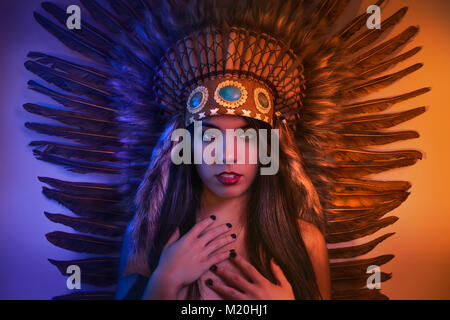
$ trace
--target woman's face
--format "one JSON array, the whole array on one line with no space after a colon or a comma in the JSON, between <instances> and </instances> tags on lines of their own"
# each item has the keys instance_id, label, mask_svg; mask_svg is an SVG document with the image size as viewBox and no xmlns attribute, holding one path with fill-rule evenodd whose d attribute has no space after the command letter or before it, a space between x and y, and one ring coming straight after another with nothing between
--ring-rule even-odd
<instances>
[{"instance_id":1,"label":"woman's face","mask_svg":"<svg viewBox=\"0 0 450 320\"><path fill-rule=\"evenodd\" d=\"M249 189L256 176L259 167L257 161L257 139L255 135L250 138L240 135L233 138L234 142L234 148L227 146L226 129L241 129L245 132L250 127L244 117L229 115L219 115L204 119L202 122L202 140L201 147L196 150L194 146L194 152L202 152L202 156L205 150L209 154L208 146L217 138L212 134L204 133L209 129L213 128L221 131L222 135L223 146L221 155L212 151L211 155L217 159L222 161L222 164L216 163L208 164L203 160L201 164L195 164L197 171L204 186L217 196L224 198L237 197L246 193ZM239 149L237 146L239 142L245 148ZM231 160L235 163L233 164L228 164ZM241 154L244 149L246 154Z\"/></svg>"}]
</instances>

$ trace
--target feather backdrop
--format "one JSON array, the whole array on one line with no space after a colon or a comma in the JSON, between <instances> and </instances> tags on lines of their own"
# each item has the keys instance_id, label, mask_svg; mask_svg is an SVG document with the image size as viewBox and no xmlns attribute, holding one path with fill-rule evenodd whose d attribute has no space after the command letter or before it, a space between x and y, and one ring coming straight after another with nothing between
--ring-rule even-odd
<instances>
[{"instance_id":1,"label":"feather backdrop","mask_svg":"<svg viewBox=\"0 0 450 320\"><path fill-rule=\"evenodd\" d=\"M45 216L53 222L71 227L76 233L54 231L46 235L48 241L63 249L99 255L95 258L69 261L48 260L63 274L67 265L78 264L84 271L81 281L101 287L113 285L117 282L119 253L126 224L133 216L132 199L149 163L152 152L170 117L184 109L182 103L195 81L207 75L220 75L233 70L240 75L251 75L263 80L278 93L274 107L291 127L304 158L304 166L320 197L327 218L326 239L330 245L369 236L396 222L398 217L386 215L407 199L411 185L406 181L376 181L366 176L416 163L423 155L417 150L373 151L365 148L419 137L416 131L385 131L425 112L427 107L420 106L403 112L381 113L393 106L428 92L430 88L422 88L396 96L364 101L364 96L385 88L422 67L420 63L404 67L401 71L388 73L393 66L403 65L421 49L416 47L402 54L397 54L418 33L418 27L411 26L396 36L380 43L379 38L394 29L408 11L406 6L383 20L381 29L367 30L365 26L368 14L362 13L337 32L333 31L335 22L344 13L349 1L323 0L319 1L195 0L186 1L106 0L107 5L95 0L80 0L96 25L82 20L82 30L70 30L65 27L66 10L51 2L41 3L45 14L35 12L35 20L50 33L86 60L81 64L38 52L29 52L25 68L46 82L47 86L30 79L28 88L50 97L60 105L52 107L27 102L23 107L27 112L56 121L60 125L28 122L26 127L40 134L65 138L67 143L38 140L30 143L37 158L63 167L77 173L105 173L117 178L115 184L69 182L40 176L44 195L70 209L75 216L46 212ZM381 291L365 289L367 266L387 264L395 256L388 254L367 259L359 259L394 234L388 233L362 244L329 249L333 299L387 299ZM59 296L54 299L112 299L115 293L100 290L93 292L80 292ZM390 279L392 274L381 273L381 282ZM383 7L386 1L380 0L376 4ZM349 259L337 263L332 259Z\"/></svg>"}]
</instances>

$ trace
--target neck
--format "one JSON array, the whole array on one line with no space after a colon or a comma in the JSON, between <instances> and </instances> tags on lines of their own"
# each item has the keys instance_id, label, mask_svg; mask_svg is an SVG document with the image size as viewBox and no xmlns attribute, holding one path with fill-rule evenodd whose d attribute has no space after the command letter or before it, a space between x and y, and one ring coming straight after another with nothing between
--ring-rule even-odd
<instances>
[{"instance_id":1,"label":"neck","mask_svg":"<svg viewBox=\"0 0 450 320\"><path fill-rule=\"evenodd\" d=\"M235 227L240 229L245 225L247 210L248 194L246 193L240 196L231 198L223 198L216 195L204 186L201 201L201 205L198 213L197 214L197 222L211 215L215 215L217 223L231 223Z\"/></svg>"}]
</instances>

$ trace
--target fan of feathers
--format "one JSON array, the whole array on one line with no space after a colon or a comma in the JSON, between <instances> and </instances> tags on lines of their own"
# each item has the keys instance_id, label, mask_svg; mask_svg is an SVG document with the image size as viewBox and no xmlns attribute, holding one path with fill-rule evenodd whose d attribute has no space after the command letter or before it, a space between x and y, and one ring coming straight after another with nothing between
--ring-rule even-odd
<instances>
[{"instance_id":1,"label":"fan of feathers","mask_svg":"<svg viewBox=\"0 0 450 320\"><path fill-rule=\"evenodd\" d=\"M358 257L368 253L393 233L382 234L367 243L355 244L356 240L373 234L397 221L397 216L385 216L407 199L411 185L408 181L381 181L367 176L416 163L423 155L417 150L382 151L369 148L418 137L416 130L394 131L388 129L422 114L427 108L419 107L400 112L382 112L398 104L428 92L427 87L389 97L367 100L365 96L384 88L421 68L422 64L407 65L397 72L389 72L392 67L402 64L421 50L419 46L400 53L419 31L415 25L383 40L405 16L408 7L399 8L392 16L384 18L380 29L367 29L366 24L369 15L365 12L355 17L338 29L334 26L349 6L350 0L292 1L223 0L219 1L81 0L83 16L80 29L69 30L66 26L67 14L65 8L51 2L42 2L43 13L35 12L34 17L39 24L74 52L76 62L39 52L29 52L25 67L44 81L29 80L29 88L54 100L54 107L28 102L23 107L30 113L53 120L49 123L27 122L25 126L41 135L65 138L54 142L47 140L37 140L30 143L36 158L60 166L78 174L98 173L109 175L114 183L74 182L40 176L44 195L69 209L73 215L45 212L45 216L53 222L69 226L74 232L53 231L45 235L56 246L72 251L92 254L91 258L65 261L48 259L64 276L67 266L76 264L83 270L81 282L98 287L96 291L82 291L53 297L57 299L113 299L118 273L120 248L127 223L134 216L132 199L149 163L152 151L168 120L178 110L162 107L151 88L155 69L161 58L174 43L196 30L210 26L220 29L239 27L270 35L289 46L303 66L304 88L301 108L286 107L282 113L299 115L289 121L305 160L305 168L320 196L327 221L325 233L329 249L333 299L388 299L381 291L366 288L368 266L385 264L395 257L391 254L362 259ZM381 282L390 279L391 273L381 273ZM375 3L383 8L385 1Z\"/></svg>"}]
</instances>

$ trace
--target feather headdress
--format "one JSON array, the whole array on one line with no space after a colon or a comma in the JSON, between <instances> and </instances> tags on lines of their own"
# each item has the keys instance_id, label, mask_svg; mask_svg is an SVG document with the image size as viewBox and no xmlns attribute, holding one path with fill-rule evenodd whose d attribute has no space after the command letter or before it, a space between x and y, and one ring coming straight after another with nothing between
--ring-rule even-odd
<instances>
[{"instance_id":1,"label":"feather headdress","mask_svg":"<svg viewBox=\"0 0 450 320\"><path fill-rule=\"evenodd\" d=\"M38 178L47 185L43 189L44 195L67 207L78 217L45 213L51 221L69 226L81 233L51 232L46 238L55 245L72 251L99 254L98 258L70 261L51 261L62 273L69 264L82 265L84 273L81 281L101 287L115 284L118 273L118 257L125 224L133 217L133 210L126 200L134 196L148 166L152 152L168 121L174 114L185 113L186 124L214 112L246 115L271 123L274 116L279 117L291 128L304 160L304 169L313 183L325 212L327 222L326 239L329 244L341 243L371 235L396 221L398 217L385 215L406 200L411 183L404 181L379 181L367 179L367 175L413 164L423 156L418 150L370 151L366 147L419 137L416 131L384 131L425 112L424 106L398 113L379 113L394 105L425 93L430 89L424 88L382 99L364 100L364 96L386 87L420 68L423 64L415 64L395 73L381 74L417 53L419 47L399 55L395 54L418 33L418 27L410 27L395 37L374 45L379 38L401 21L407 10L403 8L382 22L381 29L370 30L365 27L368 14L364 13L356 17L341 30L333 31L336 20L344 13L349 1L323 0L319 1L197 0L183 1L107 0L108 8L94 0L80 0L95 22L95 26L83 20L81 30L67 30L65 10L50 2L43 2L42 7L53 19L35 12L36 21L71 49L83 55L90 63L80 64L38 52L30 52L24 67L55 87L46 87L32 80L28 84L31 89L53 98L63 109L28 103L23 106L29 112L58 121L63 125L26 123L27 128L42 134L66 138L73 142L68 144L34 140L31 144L38 159L57 164L77 173L103 173L117 176L117 184L68 182L46 177ZM333 299L387 299L380 291L365 288L368 265L384 265L395 256L388 254L368 259L353 259L369 252L393 233L389 233L363 244L329 249ZM212 111L218 87L224 80L241 82L247 100L238 105L221 104L217 111ZM57 298L113 298L114 292L99 291L70 294ZM388 280L392 274L382 273L382 281ZM343 258L353 258L346 261L334 262Z\"/></svg>"}]
</instances>

